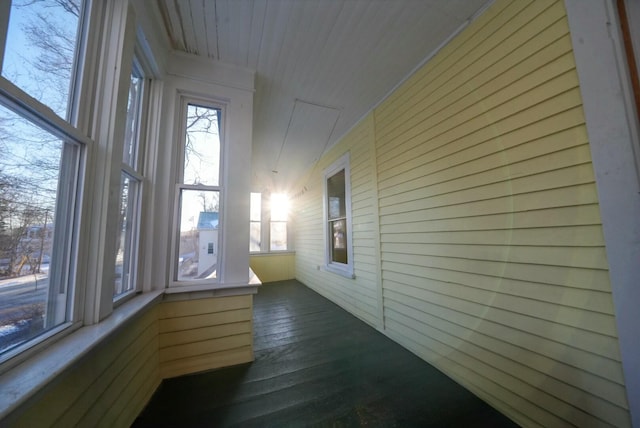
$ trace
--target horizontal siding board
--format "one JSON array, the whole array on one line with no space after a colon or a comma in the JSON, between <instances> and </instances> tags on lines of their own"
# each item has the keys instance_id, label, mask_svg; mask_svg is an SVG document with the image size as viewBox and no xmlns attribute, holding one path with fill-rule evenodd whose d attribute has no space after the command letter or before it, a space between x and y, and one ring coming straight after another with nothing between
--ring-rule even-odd
<instances>
[{"instance_id":1,"label":"horizontal siding board","mask_svg":"<svg viewBox=\"0 0 640 428\"><path fill-rule=\"evenodd\" d=\"M508 326L436 305L431 303L409 298L401 294L389 294L386 298L386 306L389 310L408 315L422 322L426 325L431 325L426 320L433 318L440 320L435 322L452 322L466 329L463 338L480 334L489 338L487 343L492 343L488 350L493 350L515 361L523 362L543 374L553 376L559 380L594 394L622 408L627 408L626 395L624 385L602 376L597 365L591 366L579 360L580 366L575 365L573 361L566 358L571 355L571 349L565 344L544 339L523 331L516 331Z\"/></svg>"},{"instance_id":2,"label":"horizontal siding board","mask_svg":"<svg viewBox=\"0 0 640 428\"><path fill-rule=\"evenodd\" d=\"M490 364L492 356L487 356L481 348L474 346L461 347L459 341L448 342L449 337L438 330L430 329L427 336L414 321L401 314L393 313L388 315L390 328L397 328L402 330L404 335L416 338L420 342L429 344L431 349L441 355L446 354L448 358L477 372L485 373L490 377L497 380L503 387L512 393L528 399L535 405L543 409L550 410L567 422L571 421L579 426L596 426L605 422L601 418L551 395L551 388L547 392L523 381L506 371L507 360L502 358L498 359L503 366L495 367ZM612 414L610 410L607 415L620 426L629 425L628 414L622 411Z\"/></svg>"},{"instance_id":3,"label":"horizontal siding board","mask_svg":"<svg viewBox=\"0 0 640 428\"><path fill-rule=\"evenodd\" d=\"M231 336L211 339L195 342L161 348L159 352L159 357L161 366L168 362L200 355L215 353L221 351L243 347L250 346L252 341L251 334L246 333Z\"/></svg>"},{"instance_id":4,"label":"horizontal siding board","mask_svg":"<svg viewBox=\"0 0 640 428\"><path fill-rule=\"evenodd\" d=\"M623 425L629 422L625 394L621 395L621 403L614 403L610 401L611 397L599 397L592 395L591 391L576 387L570 383L556 379L545 372L541 372L531 368L534 364L528 360L525 365L519 350L510 348L503 342L481 334L476 331L470 331L450 322L416 311L408 311L403 308L401 312L389 311L389 316L396 319L420 332L426 332L438 340L459 351L472 356L487 365L504 372L508 375L536 389L543 384L552 396L600 419L614 414L617 423ZM554 363L550 361L546 370L554 367Z\"/></svg>"},{"instance_id":5,"label":"horizontal siding board","mask_svg":"<svg viewBox=\"0 0 640 428\"><path fill-rule=\"evenodd\" d=\"M420 113L423 118L429 118L425 121L416 122L420 124L414 132L413 135L428 124L432 126L444 119L436 114L456 101L456 95L479 100L483 97L476 98L472 90L485 84L496 78L500 78L502 73L514 65L513 60L522 60L521 56L516 56L501 63L492 57L482 59L476 68L463 70L451 77L447 75L448 83L438 82L438 78L431 80L435 90L426 97L410 111L406 112L405 117L410 117L414 114ZM539 46L527 46L528 50L519 50L520 55L531 55L541 47L550 44L567 34L566 23L551 19L547 24L551 25L548 31L534 38ZM523 44L532 39L534 30L526 30L520 34L521 39L515 42ZM404 129L410 128L416 121L397 120L397 125L403 125ZM510 52L512 47L499 46L498 53L501 57ZM393 138L401 142L412 136L412 133L404 135L400 134ZM385 142L384 129L380 129L381 134L379 137L381 142ZM378 124L384 127L384 114L381 120ZM396 111L403 111L403 106L397 106ZM455 91L462 87L465 92ZM433 116L437 119L435 123L431 121ZM382 150L381 154L386 154L386 150ZM482 75L483 70L489 71ZM480 75L485 81L479 80Z\"/></svg>"},{"instance_id":6,"label":"horizontal siding board","mask_svg":"<svg viewBox=\"0 0 640 428\"><path fill-rule=\"evenodd\" d=\"M211 354L193 356L163 364L161 367L161 376L164 378L169 378L196 372L246 363L253 360L253 352L249 346L242 347L225 350Z\"/></svg>"},{"instance_id":7,"label":"horizontal siding board","mask_svg":"<svg viewBox=\"0 0 640 428\"><path fill-rule=\"evenodd\" d=\"M516 212L470 217L464 217L448 219L424 219L412 222L382 224L380 230L382 234L405 233L469 231L534 229L539 230L543 228L561 226L566 227L584 225L595 225L600 226L601 222L599 207L597 203L582 205Z\"/></svg>"},{"instance_id":8,"label":"horizontal siding board","mask_svg":"<svg viewBox=\"0 0 640 428\"><path fill-rule=\"evenodd\" d=\"M476 244L497 245L505 244L510 245L557 246L582 246L587 247L604 246L604 240L602 229L598 224L587 225L552 227L542 227L531 229L512 229L458 231L402 232L381 234L381 242L398 243Z\"/></svg>"},{"instance_id":9,"label":"horizontal siding board","mask_svg":"<svg viewBox=\"0 0 640 428\"><path fill-rule=\"evenodd\" d=\"M526 194L518 194L486 200L468 202L455 205L408 211L395 214L381 215L380 224L391 224L436 219L464 218L497 214L513 213L554 208L594 204L598 203L598 198L595 183L590 183L573 186L538 191Z\"/></svg>"},{"instance_id":10,"label":"horizontal siding board","mask_svg":"<svg viewBox=\"0 0 640 428\"><path fill-rule=\"evenodd\" d=\"M410 79L382 104L378 110L383 117L388 110L395 113L389 115L389 121L398 122L407 115L406 109L401 106L406 103L406 108L411 107L415 99L432 98L436 101L440 101L446 93L438 96L437 89L455 86L451 81L503 40L510 35L508 23L516 17L520 17L519 23L523 24L535 15L527 17L522 12L528 5L524 2L519 2L508 6L475 33L473 25L465 32L465 36L459 37L443 49L440 55L433 59L420 71L416 74L416 78L422 78L417 83L414 79ZM540 7L545 8L547 2L536 2ZM408 87L410 87L413 95L409 94ZM408 96L400 97L401 93ZM381 125L386 124L382 120Z\"/></svg>"},{"instance_id":11,"label":"horizontal siding board","mask_svg":"<svg viewBox=\"0 0 640 428\"><path fill-rule=\"evenodd\" d=\"M611 292L609 285L608 271L570 267L562 266L536 265L487 261L440 257L424 256L415 256L412 264L401 255L384 253L382 259L382 271L392 271L410 274L419 277L427 275L431 268L491 276L502 278L544 283L558 286Z\"/></svg>"},{"instance_id":12,"label":"horizontal siding board","mask_svg":"<svg viewBox=\"0 0 640 428\"><path fill-rule=\"evenodd\" d=\"M235 296L215 298L200 299L172 302L163 302L160 307L159 319L172 318L177 317L211 313L223 311L250 308L252 299L250 295L242 295L240 296Z\"/></svg>"},{"instance_id":13,"label":"horizontal siding board","mask_svg":"<svg viewBox=\"0 0 640 428\"><path fill-rule=\"evenodd\" d=\"M446 193L431 195L429 191L404 193L380 202L380 215L394 214L400 212L412 211L478 201L489 200L559 188L563 188L585 184L594 183L593 167L589 162L583 164L539 173L535 174L462 190L453 189ZM519 175L516 167L513 175ZM418 193L424 193L420 198Z\"/></svg>"},{"instance_id":14,"label":"horizontal siding board","mask_svg":"<svg viewBox=\"0 0 640 428\"><path fill-rule=\"evenodd\" d=\"M556 151L554 148L563 149L552 142L559 138L568 141L575 139L579 141L575 143L564 143L570 145L576 145L586 140L586 128L582 128L575 136L564 134L563 131L584 125L584 115L581 107L578 106L562 111L555 115L549 116L501 134L484 134L482 140L475 140L473 136L462 138L451 143L434 147L430 145L423 144L413 149L403 152L398 159L402 161L402 165L425 154L427 162L433 162L432 173L440 173L445 176L442 182L458 178L473 173L464 169L447 173L446 169L494 154L543 139L551 139L552 144L549 151L537 152L535 157ZM380 190L383 195L384 190L397 184L393 179L398 175L398 171L391 171L386 178L381 174L379 185ZM529 154L535 152L530 145L525 147ZM429 184L440 182L427 176ZM379 163L386 163L390 159L380 159ZM501 166L503 162L498 162L495 167ZM454 155L453 160L447 158ZM555 137L556 133L561 135Z\"/></svg>"},{"instance_id":15,"label":"horizontal siding board","mask_svg":"<svg viewBox=\"0 0 640 428\"><path fill-rule=\"evenodd\" d=\"M179 331L159 334L159 348L162 349L167 347L203 341L211 339L226 337L246 333L251 333L251 319L245 321L232 323L227 323L220 325L213 325L205 327L195 328L184 331Z\"/></svg>"},{"instance_id":16,"label":"horizontal siding board","mask_svg":"<svg viewBox=\"0 0 640 428\"><path fill-rule=\"evenodd\" d=\"M599 291L566 287L531 281L514 280L501 276L493 276L424 267L422 267L420 276L413 276L406 270L402 273L385 270L384 277L397 281L422 285L422 280L430 279L458 284L535 300L603 313L609 315L614 315L610 292Z\"/></svg>"},{"instance_id":17,"label":"horizontal siding board","mask_svg":"<svg viewBox=\"0 0 640 428\"><path fill-rule=\"evenodd\" d=\"M549 356L563 355L562 359L566 363L606 378L618 384L624 383L621 369L619 365L620 357L616 344L615 338L557 323L553 320L545 320L534 315L520 314L509 309L502 309L495 306L488 306L473 301L460 299L442 294L424 291L418 295L406 285L400 284L392 284L384 290L385 297L411 307L422 309L424 302L481 319L487 320L513 329L511 335L505 336L520 339L519 332L523 331L534 336L538 336L543 339L535 343L538 348L538 352L543 352Z\"/></svg>"},{"instance_id":18,"label":"horizontal siding board","mask_svg":"<svg viewBox=\"0 0 640 428\"><path fill-rule=\"evenodd\" d=\"M457 381L465 383L472 382L482 397L493 396L510 404L542 426L547 427L566 427L572 424L565 419L560 417L530 400L528 395L532 395L536 392L530 389L522 393L514 389L505 378L489 368L479 363L474 364L451 348L408 328L392 319L387 323L390 336L435 366L440 368L446 373L451 373ZM593 419L589 419L591 423L595 426Z\"/></svg>"},{"instance_id":19,"label":"horizontal siding board","mask_svg":"<svg viewBox=\"0 0 640 428\"><path fill-rule=\"evenodd\" d=\"M160 334L200 328L238 322L252 319L252 309L246 308L221 312L190 316L186 317L168 318L159 320L159 332Z\"/></svg>"},{"instance_id":20,"label":"horizontal siding board","mask_svg":"<svg viewBox=\"0 0 640 428\"><path fill-rule=\"evenodd\" d=\"M509 262L600 269L607 270L606 255L603 247L546 247L503 245L438 244L421 243L417 244L411 243L382 243L382 253L391 253L409 256L427 256L450 257L477 260L501 261Z\"/></svg>"},{"instance_id":21,"label":"horizontal siding board","mask_svg":"<svg viewBox=\"0 0 640 428\"><path fill-rule=\"evenodd\" d=\"M616 337L616 329L615 320L613 316L595 312L579 310L575 308L504 294L494 291L485 290L453 283L438 281L430 279L422 279L414 281L414 284L404 284L387 279L382 272L386 287L391 289L408 285L412 286L412 292L414 296L426 299L433 293L469 301L491 307L495 307L542 319L612 337ZM421 285L415 285L418 281Z\"/></svg>"},{"instance_id":22,"label":"horizontal siding board","mask_svg":"<svg viewBox=\"0 0 640 428\"><path fill-rule=\"evenodd\" d=\"M404 163L403 182L398 182L387 187L380 191L381 199L392 195L426 187L439 185L444 188L461 189L497 182L521 175L530 175L537 172L553 169L539 162L541 157L554 161L556 168L568 166L590 161L590 154L585 160L581 146L588 144L586 129L582 124L572 128L567 129L507 148L501 139L492 140L438 159L430 155L423 161L419 158ZM580 155L576 159L565 159L569 155ZM389 178L399 175L396 170ZM422 173L416 175L415 168Z\"/></svg>"}]
</instances>

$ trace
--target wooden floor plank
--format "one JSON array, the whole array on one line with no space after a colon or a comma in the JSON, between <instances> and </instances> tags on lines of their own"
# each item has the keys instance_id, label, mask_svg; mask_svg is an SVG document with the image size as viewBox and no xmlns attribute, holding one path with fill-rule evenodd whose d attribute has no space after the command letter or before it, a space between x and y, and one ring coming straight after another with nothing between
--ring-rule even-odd
<instances>
[{"instance_id":1,"label":"wooden floor plank","mask_svg":"<svg viewBox=\"0 0 640 428\"><path fill-rule=\"evenodd\" d=\"M512 427L516 425L437 370L380 333L297 281L293 280L262 285L254 300L254 339L255 361L250 364L165 380L132 426L137 427L199 426L228 427L337 426L341 427L362 426L471 427L475 426Z\"/></svg>"}]
</instances>

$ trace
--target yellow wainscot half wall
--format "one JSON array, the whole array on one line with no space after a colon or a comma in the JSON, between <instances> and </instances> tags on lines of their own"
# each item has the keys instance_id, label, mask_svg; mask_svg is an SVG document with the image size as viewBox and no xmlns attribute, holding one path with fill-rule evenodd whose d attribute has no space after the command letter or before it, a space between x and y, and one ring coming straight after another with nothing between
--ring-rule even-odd
<instances>
[{"instance_id":1,"label":"yellow wainscot half wall","mask_svg":"<svg viewBox=\"0 0 640 428\"><path fill-rule=\"evenodd\" d=\"M0 426L35 427L103 426L108 427L130 426L145 406L163 379L198 372L246 363L253 360L252 316L253 298L258 283L254 281L250 286L232 289L203 292L169 293L154 300L143 310L121 325L29 399L0 420ZM77 355L75 347L59 353L73 359ZM94 325L85 329L103 329L103 325ZM88 336L97 335L88 331Z\"/></svg>"},{"instance_id":2,"label":"yellow wainscot half wall","mask_svg":"<svg viewBox=\"0 0 640 428\"><path fill-rule=\"evenodd\" d=\"M259 253L254 253L250 255L250 267L262 283L287 280L295 278L295 253L291 251L285 252Z\"/></svg>"},{"instance_id":3,"label":"yellow wainscot half wall","mask_svg":"<svg viewBox=\"0 0 640 428\"><path fill-rule=\"evenodd\" d=\"M497 0L400 86L322 157L303 183L304 188L294 200L296 216L296 278L380 330L439 369L521 425L526 427L601 426L630 427L631 423L622 368L597 191L568 22L564 2L551 0L519 1ZM323 271L322 170L345 153L350 151L355 280Z\"/></svg>"}]
</instances>

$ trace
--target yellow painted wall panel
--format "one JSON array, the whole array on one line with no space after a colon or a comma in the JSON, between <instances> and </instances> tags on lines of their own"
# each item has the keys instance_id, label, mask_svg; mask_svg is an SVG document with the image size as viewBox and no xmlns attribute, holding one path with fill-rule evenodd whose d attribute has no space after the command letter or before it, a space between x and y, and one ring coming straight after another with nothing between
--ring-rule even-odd
<instances>
[{"instance_id":1,"label":"yellow painted wall panel","mask_svg":"<svg viewBox=\"0 0 640 428\"><path fill-rule=\"evenodd\" d=\"M284 254L270 254L250 255L250 267L262 283L286 280L295 278L295 253L288 253Z\"/></svg>"},{"instance_id":2,"label":"yellow painted wall panel","mask_svg":"<svg viewBox=\"0 0 640 428\"><path fill-rule=\"evenodd\" d=\"M250 320L252 316L252 312L250 308L239 309L199 315L195 315L187 317L169 318L159 320L159 333L177 332L184 330L196 329L205 327Z\"/></svg>"},{"instance_id":3,"label":"yellow painted wall panel","mask_svg":"<svg viewBox=\"0 0 640 428\"><path fill-rule=\"evenodd\" d=\"M212 354L198 355L169 362L162 365L161 370L161 374L162 378L169 378L187 374L246 363L253 361L253 353L249 346L220 351Z\"/></svg>"},{"instance_id":4,"label":"yellow painted wall panel","mask_svg":"<svg viewBox=\"0 0 640 428\"><path fill-rule=\"evenodd\" d=\"M296 277L353 313L365 319L359 299L365 296L389 335L525 426L630 426L627 407L596 186L566 14L562 0L524 1L499 0L438 52L327 153L308 175L296 204ZM322 234L322 170L347 150L352 152L354 251L366 273L357 284L316 269L322 266L324 242Z\"/></svg>"},{"instance_id":5,"label":"yellow painted wall panel","mask_svg":"<svg viewBox=\"0 0 640 428\"><path fill-rule=\"evenodd\" d=\"M136 402L116 403L116 409L112 407L114 397L138 390L142 384L150 382L155 386L160 382L157 362L157 310L152 308L129 322L83 358L78 365L63 374L54 385L35 397L21 413L15 423L16 426L32 427L45 426L67 426L82 425L82 419L91 412L100 412L113 411L137 416L146 403ZM145 361L156 361L144 371L133 370ZM126 425L131 424L134 419L128 419Z\"/></svg>"},{"instance_id":6,"label":"yellow painted wall panel","mask_svg":"<svg viewBox=\"0 0 640 428\"><path fill-rule=\"evenodd\" d=\"M239 296L234 296L211 298L189 300L170 302L163 302L160 307L159 319L162 319L195 315L227 311L246 308L250 308L252 304L252 295L241 295Z\"/></svg>"},{"instance_id":7,"label":"yellow painted wall panel","mask_svg":"<svg viewBox=\"0 0 640 428\"><path fill-rule=\"evenodd\" d=\"M187 330L164 333L159 334L159 347L162 349L167 347L213 339L242 334L251 333L251 319L245 321L197 328Z\"/></svg>"},{"instance_id":8,"label":"yellow painted wall panel","mask_svg":"<svg viewBox=\"0 0 640 428\"><path fill-rule=\"evenodd\" d=\"M195 342L162 348L159 350L159 358L162 371L162 367L166 362L207 354L211 354L216 352L248 346L252 343L251 334L246 333L231 336L211 339Z\"/></svg>"}]
</instances>

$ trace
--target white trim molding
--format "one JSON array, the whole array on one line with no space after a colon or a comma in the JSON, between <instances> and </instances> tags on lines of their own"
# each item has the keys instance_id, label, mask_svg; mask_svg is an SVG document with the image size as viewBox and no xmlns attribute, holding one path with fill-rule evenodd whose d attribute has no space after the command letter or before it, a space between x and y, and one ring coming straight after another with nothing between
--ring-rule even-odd
<instances>
[{"instance_id":1,"label":"white trim molding","mask_svg":"<svg viewBox=\"0 0 640 428\"><path fill-rule=\"evenodd\" d=\"M582 96L599 198L621 354L629 407L633 426L640 427L640 342L637 338L640 324L640 246L640 187L635 153L638 149L637 122L628 95L631 91L617 13L614 0L594 0L587 3L581 0L565 0Z\"/></svg>"}]
</instances>

